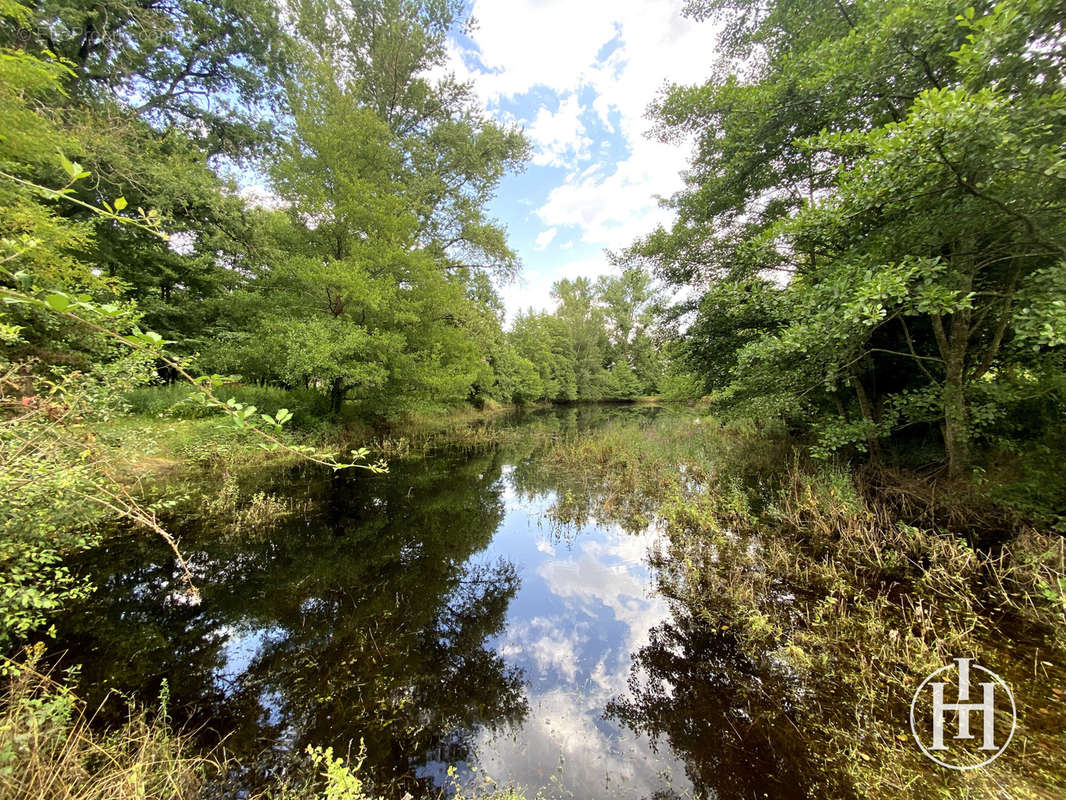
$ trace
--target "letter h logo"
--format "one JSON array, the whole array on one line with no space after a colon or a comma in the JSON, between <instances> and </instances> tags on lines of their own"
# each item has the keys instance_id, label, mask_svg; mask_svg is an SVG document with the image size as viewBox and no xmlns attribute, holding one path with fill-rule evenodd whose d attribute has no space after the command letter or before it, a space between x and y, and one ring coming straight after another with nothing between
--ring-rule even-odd
<instances>
[{"instance_id":1,"label":"letter h logo","mask_svg":"<svg viewBox=\"0 0 1066 800\"><path fill-rule=\"evenodd\" d=\"M959 739L970 739L974 738L970 731L970 712L977 711L981 712L983 720L983 737L982 750L996 750L994 733L995 717L995 682L980 682L983 692L983 701L979 703L969 703L970 684L969 670L971 658L958 658L958 703L944 703L945 682L934 682L930 684L933 695L933 741L931 750L948 750L944 743L944 715L946 711L958 711L958 730L954 738Z\"/></svg>"}]
</instances>

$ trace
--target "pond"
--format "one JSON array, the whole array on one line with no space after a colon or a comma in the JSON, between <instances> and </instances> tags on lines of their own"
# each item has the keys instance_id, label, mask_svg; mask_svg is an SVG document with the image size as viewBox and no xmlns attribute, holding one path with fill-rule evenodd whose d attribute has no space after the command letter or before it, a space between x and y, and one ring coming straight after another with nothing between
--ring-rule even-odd
<instances>
[{"instance_id":1,"label":"pond","mask_svg":"<svg viewBox=\"0 0 1066 800\"><path fill-rule=\"evenodd\" d=\"M912 797L986 796L989 785L1011 786L1019 797L1062 798L1066 672L1054 626L1033 623L978 581L975 589L957 577L973 558L956 537L902 532L904 550L878 552L878 539L820 539L800 524L784 530L748 513L752 503L784 502L763 484L764 459L742 438L739 463L726 471L728 441L685 410L582 405L497 420L501 435L471 436L477 447L391 461L387 475L288 467L241 478L239 515L225 511L226 482L189 489L205 507L184 509L169 522L194 573L201 599L191 602L172 552L153 536L122 534L83 556L77 566L99 589L57 620L52 660L78 666L77 689L106 725L121 723L127 711L112 691L150 702L163 696L172 719L208 747L221 742L235 765L210 796L240 798L275 779L309 745L328 747L354 761L365 753L362 771L386 797L436 797L443 787L521 786L529 798L847 798L871 795L856 787L908 785ZM989 773L966 774L937 767L914 746L907 723L911 695L930 667L964 655L991 666L1013 686L1018 705L1015 744ZM646 460L667 451L673 500L632 479L617 490L597 467L565 471L551 466L544 454L557 438L600 427ZM267 526L252 512L272 505L286 512ZM672 467L686 450L698 451L704 460ZM656 510L671 524L669 541L656 520ZM706 526L712 509L726 524ZM822 493L845 497L845 484Z\"/></svg>"},{"instance_id":2,"label":"pond","mask_svg":"<svg viewBox=\"0 0 1066 800\"><path fill-rule=\"evenodd\" d=\"M448 453L391 462L388 475L299 468L257 477L256 485L296 509L277 524L234 531L205 513L170 522L194 573L201 599L190 603L166 546L146 536L116 538L84 557L78 567L100 588L60 620L54 650L65 664L80 664L79 691L94 705L113 690L151 700L165 690L170 715L207 742L220 740L247 768L231 785L250 787L271 774L277 755L315 743L353 756L365 747L365 770L398 793L425 794L449 781L513 783L552 796L632 798L692 794L683 765L669 750L604 715L608 703L626 693L635 654L671 612L655 591L648 556L660 536L654 528L632 532L590 519L578 525L555 525L549 512L561 493L577 493L541 467L536 443L622 415L639 422L657 410L584 407L537 414L517 423L530 429L529 441L471 454ZM121 717L124 705L111 701L100 714Z\"/></svg>"}]
</instances>

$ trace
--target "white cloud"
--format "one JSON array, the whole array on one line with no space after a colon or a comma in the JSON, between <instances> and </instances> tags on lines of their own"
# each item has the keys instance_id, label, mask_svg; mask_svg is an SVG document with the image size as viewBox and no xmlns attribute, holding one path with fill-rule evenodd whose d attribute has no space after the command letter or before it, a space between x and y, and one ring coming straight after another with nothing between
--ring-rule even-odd
<instances>
[{"instance_id":1,"label":"white cloud","mask_svg":"<svg viewBox=\"0 0 1066 800\"><path fill-rule=\"evenodd\" d=\"M577 4L571 0L477 0L472 7L477 26L473 37L479 48L481 60L491 73L478 77L478 88L488 98L510 97L529 91L533 86L541 85L561 92L581 85L584 76L590 73L598 52L615 34L613 3L585 0Z\"/></svg>"},{"instance_id":2,"label":"white cloud","mask_svg":"<svg viewBox=\"0 0 1066 800\"><path fill-rule=\"evenodd\" d=\"M475 745L480 772L500 781L511 781L525 788L528 795L567 796L611 796L652 797L671 789L670 795L691 796L691 785L684 772L684 765L665 748L655 751L647 737L603 723L599 703L575 691L558 688L529 696L531 714L519 732L482 730Z\"/></svg>"},{"instance_id":3,"label":"white cloud","mask_svg":"<svg viewBox=\"0 0 1066 800\"><path fill-rule=\"evenodd\" d=\"M617 620L627 625L628 633L616 666L618 673L613 680L614 686L623 685L625 672L629 666L627 654L635 652L647 643L650 629L669 617L669 611L664 600L658 596L648 596L646 579L634 567L634 556L641 560L654 539L647 536L632 536L633 543L613 548L603 548L591 543L584 543L584 553L580 560L563 561L558 559L544 563L538 570L538 575L545 580L555 595L577 601L587 613L594 616L598 606L606 606ZM624 559L617 563L605 563L606 555Z\"/></svg>"},{"instance_id":4,"label":"white cloud","mask_svg":"<svg viewBox=\"0 0 1066 800\"><path fill-rule=\"evenodd\" d=\"M687 143L665 144L648 138L647 107L667 83L696 84L708 78L714 59L715 25L682 17L683 0L533 0L473 0L472 13L477 24L472 35L474 47L452 43L450 68L461 78L471 80L484 108L506 122L517 119L500 104L520 115L533 147L532 169L548 166L569 170L532 209L545 228L565 231L568 248L573 242L619 250L672 218L669 210L660 207L656 196L668 197L682 187L681 171L687 166L690 149ZM572 263L528 273L525 280L501 291L510 316L523 307L552 308L550 285L566 274ZM602 258L593 267L583 262L590 278L611 271ZM549 245L546 231L537 237L536 251ZM530 197L515 198L516 207L528 204Z\"/></svg>"},{"instance_id":5,"label":"white cloud","mask_svg":"<svg viewBox=\"0 0 1066 800\"><path fill-rule=\"evenodd\" d=\"M549 245L554 238L557 232L557 227L552 227L540 233L536 238L535 247L536 250L543 250Z\"/></svg>"},{"instance_id":6,"label":"white cloud","mask_svg":"<svg viewBox=\"0 0 1066 800\"><path fill-rule=\"evenodd\" d=\"M263 185L255 184L242 186L237 193L249 206L269 210L278 210L289 207L289 203Z\"/></svg>"},{"instance_id":7,"label":"white cloud","mask_svg":"<svg viewBox=\"0 0 1066 800\"><path fill-rule=\"evenodd\" d=\"M542 539L537 541L536 545L536 549L540 552L551 556L555 556L555 547L551 542Z\"/></svg>"},{"instance_id":8,"label":"white cloud","mask_svg":"<svg viewBox=\"0 0 1066 800\"><path fill-rule=\"evenodd\" d=\"M530 713L519 729L481 730L475 748L480 773L526 787L530 795L545 787L548 775L552 775L550 795L651 797L668 787L681 796L691 796L683 765L666 747L654 751L647 738L602 717L607 701L623 692L632 667L631 654L648 642L648 630L670 616L664 600L648 592L650 577L645 562L647 550L662 536L655 527L633 536L597 525L599 531L594 538L576 540L574 556L543 559L535 572L564 612L510 623L498 651L513 663L526 668ZM623 624L627 630L620 639L608 641L596 636L607 617ZM533 576L527 577L523 591L535 582Z\"/></svg>"},{"instance_id":9,"label":"white cloud","mask_svg":"<svg viewBox=\"0 0 1066 800\"><path fill-rule=\"evenodd\" d=\"M571 682L575 679L577 668L577 655L574 646L581 643L567 638L545 636L529 644L530 653L542 674L554 668L567 681Z\"/></svg>"},{"instance_id":10,"label":"white cloud","mask_svg":"<svg viewBox=\"0 0 1066 800\"><path fill-rule=\"evenodd\" d=\"M581 241L611 248L620 248L629 244L637 237L670 220L670 212L658 206L656 196L668 196L681 187L679 173L686 166L687 153L678 147L641 139L637 142L630 157L619 163L612 174L597 173L567 181L551 190L547 200L535 213L546 225L576 224L582 231Z\"/></svg>"},{"instance_id":11,"label":"white cloud","mask_svg":"<svg viewBox=\"0 0 1066 800\"><path fill-rule=\"evenodd\" d=\"M558 110L553 112L544 107L539 108L533 121L526 129L527 135L535 148L531 163L541 166L574 167L578 162L589 159L589 149L593 142L585 135L586 129L581 119L582 108L576 94L568 94L559 104Z\"/></svg>"},{"instance_id":12,"label":"white cloud","mask_svg":"<svg viewBox=\"0 0 1066 800\"><path fill-rule=\"evenodd\" d=\"M559 618L535 617L525 623L512 623L508 628L506 641L501 642L498 651L501 655L513 658L522 655L531 660L543 678L554 671L556 680L574 683L579 667L579 650L588 638L581 625L575 625Z\"/></svg>"},{"instance_id":13,"label":"white cloud","mask_svg":"<svg viewBox=\"0 0 1066 800\"><path fill-rule=\"evenodd\" d=\"M699 83L707 77L713 61L714 26L681 16L683 0L523 0L478 0L473 4L475 53L462 53L457 46L452 53L456 73L472 80L487 109L504 99L542 96L545 90L555 93L557 108L540 107L525 127L534 147L533 165L565 166L572 173L550 191L547 199L535 212L546 227L578 226L582 242L614 249L625 246L670 218L670 212L659 207L655 196L669 196L682 187L680 172L686 166L690 148L684 144L664 144L647 138L646 109L666 83ZM611 137L619 136L627 154L620 160L612 159L611 139L592 140L591 120L596 118ZM544 295L550 284L536 287L532 293ZM586 169L576 169L584 161L593 161Z\"/></svg>"}]
</instances>

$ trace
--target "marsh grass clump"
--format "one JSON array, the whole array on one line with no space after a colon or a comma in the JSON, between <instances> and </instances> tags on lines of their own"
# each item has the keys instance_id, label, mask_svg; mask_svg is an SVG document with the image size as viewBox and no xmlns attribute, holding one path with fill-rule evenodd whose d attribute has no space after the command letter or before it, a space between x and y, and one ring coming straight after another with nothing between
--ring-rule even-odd
<instances>
[{"instance_id":1,"label":"marsh grass clump","mask_svg":"<svg viewBox=\"0 0 1066 800\"><path fill-rule=\"evenodd\" d=\"M1060 798L1066 790L1066 772L1055 754L1066 748L1066 717L1058 688L1066 679L1066 583L1061 536L1037 527L968 488L958 494L946 483L919 492L906 480L809 461L784 440L755 429L668 418L643 427L611 426L557 444L548 461L579 488L559 498L552 514L567 522L583 514L610 519L634 530L653 523L666 533L653 560L659 589L671 605L672 619L653 630L650 643L637 653L631 696L615 700L609 712L628 725L669 741L704 785L724 797L757 795L768 779L780 781L783 797L991 798L1008 786L1013 798ZM1010 749L989 767L967 773L940 769L924 759L911 737L908 720L910 698L925 675L957 658L970 656L994 669L1016 688L1020 724Z\"/></svg>"},{"instance_id":2,"label":"marsh grass clump","mask_svg":"<svg viewBox=\"0 0 1066 800\"><path fill-rule=\"evenodd\" d=\"M443 410L438 413L423 412L409 415L385 425L378 431L364 431L354 438L385 459L420 458L434 452L478 453L501 446L513 445L517 443L544 445L558 431L545 420L540 422L527 421L521 426L514 424L517 412L514 406L491 405L479 409L471 407Z\"/></svg>"},{"instance_id":3,"label":"marsh grass clump","mask_svg":"<svg viewBox=\"0 0 1066 800\"><path fill-rule=\"evenodd\" d=\"M372 440L371 450L387 459L411 458L424 456L432 452L446 450L463 453L477 453L496 446L506 441L508 437L506 429L489 426L472 426L465 424L457 424L443 428L402 428L395 432Z\"/></svg>"},{"instance_id":4,"label":"marsh grass clump","mask_svg":"<svg viewBox=\"0 0 1066 800\"><path fill-rule=\"evenodd\" d=\"M580 525L593 514L630 530L642 530L667 507L685 515L684 505L696 497L719 505L726 501L721 490L709 495L706 490L713 484L720 489L728 483L734 487L728 498L747 514L751 502L758 504L759 494L741 487L758 487L788 456L789 446L781 431L750 425L724 425L710 416L699 416L687 410L678 410L640 421L621 419L608 422L589 433L552 439L544 456L545 467L575 489L565 493L552 511L557 521Z\"/></svg>"},{"instance_id":5,"label":"marsh grass clump","mask_svg":"<svg viewBox=\"0 0 1066 800\"><path fill-rule=\"evenodd\" d=\"M301 505L294 498L281 497L274 493L260 489L250 492L242 487L236 471L226 471L220 478L216 492L208 497L202 509L214 525L221 526L228 532L239 534L268 529L301 510L307 510L309 500Z\"/></svg>"},{"instance_id":6,"label":"marsh grass clump","mask_svg":"<svg viewBox=\"0 0 1066 800\"><path fill-rule=\"evenodd\" d=\"M191 800L198 797L206 776L220 766L213 757L195 754L185 736L170 729L166 719L165 698L156 714L130 707L125 725L103 733L93 729L93 715L69 689L35 669L35 650L25 663L6 662L7 683L0 709L0 799L9 800Z\"/></svg>"}]
</instances>

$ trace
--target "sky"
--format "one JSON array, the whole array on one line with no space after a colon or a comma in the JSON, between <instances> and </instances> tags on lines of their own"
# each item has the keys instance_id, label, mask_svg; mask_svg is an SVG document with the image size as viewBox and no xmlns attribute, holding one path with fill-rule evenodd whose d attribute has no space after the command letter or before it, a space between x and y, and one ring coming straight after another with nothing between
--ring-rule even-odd
<instances>
[{"instance_id":1,"label":"sky","mask_svg":"<svg viewBox=\"0 0 1066 800\"><path fill-rule=\"evenodd\" d=\"M682 17L683 0L471 0L471 11L477 25L470 36L454 34L449 43L449 67L460 79L471 80L481 105L497 119L522 125L532 146L532 159L523 174L506 176L489 211L508 228L510 243L524 263L519 281L499 287L510 320L525 308L552 309L551 285L562 278L595 277L613 272L604 251L623 248L671 217L656 201L677 191L690 154L688 146L661 143L648 136L647 106L667 83L695 84L706 80L712 63L713 26Z\"/></svg>"}]
</instances>

